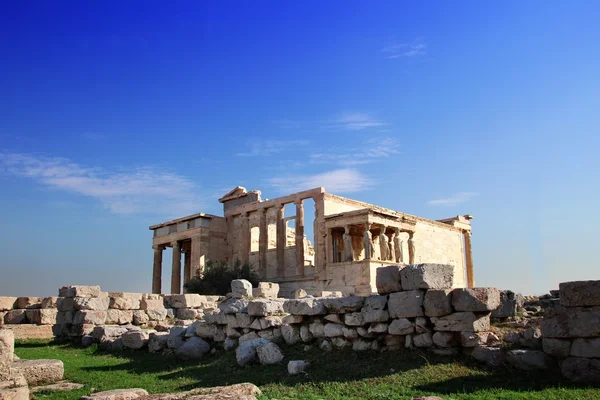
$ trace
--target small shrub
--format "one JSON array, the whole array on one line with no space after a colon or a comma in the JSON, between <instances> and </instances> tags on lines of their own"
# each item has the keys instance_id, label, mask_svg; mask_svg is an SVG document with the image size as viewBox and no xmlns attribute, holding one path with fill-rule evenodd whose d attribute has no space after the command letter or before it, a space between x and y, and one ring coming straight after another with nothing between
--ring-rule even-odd
<instances>
[{"instance_id":1,"label":"small shrub","mask_svg":"<svg viewBox=\"0 0 600 400\"><path fill-rule=\"evenodd\" d=\"M245 279L251 282L255 288L259 281L259 277L252 271L252 264L247 262L243 263L237 259L231 266L223 261L214 261L208 260L205 266L204 273L194 277L184 286L189 293L194 293L206 295L226 295L230 290L231 281L237 279Z\"/></svg>"}]
</instances>

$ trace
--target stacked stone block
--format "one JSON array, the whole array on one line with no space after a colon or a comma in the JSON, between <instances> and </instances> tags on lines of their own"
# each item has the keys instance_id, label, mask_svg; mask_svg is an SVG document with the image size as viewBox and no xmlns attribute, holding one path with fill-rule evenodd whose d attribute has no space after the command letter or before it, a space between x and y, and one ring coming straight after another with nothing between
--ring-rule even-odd
<instances>
[{"instance_id":1,"label":"stacked stone block","mask_svg":"<svg viewBox=\"0 0 600 400\"><path fill-rule=\"evenodd\" d=\"M542 321L543 351L560 360L560 366L564 376L575 381L600 383L600 281L576 281L560 283L559 287L561 307L556 307L547 313Z\"/></svg>"}]
</instances>

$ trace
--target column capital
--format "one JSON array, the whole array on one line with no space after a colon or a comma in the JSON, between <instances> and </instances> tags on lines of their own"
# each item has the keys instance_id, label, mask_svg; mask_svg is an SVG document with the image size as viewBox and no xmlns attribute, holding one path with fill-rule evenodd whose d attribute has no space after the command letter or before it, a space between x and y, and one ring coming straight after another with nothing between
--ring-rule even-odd
<instances>
[{"instance_id":1,"label":"column capital","mask_svg":"<svg viewBox=\"0 0 600 400\"><path fill-rule=\"evenodd\" d=\"M179 242L180 241L173 241L172 243L171 241L171 245L174 249L175 247L179 247L181 246Z\"/></svg>"},{"instance_id":2,"label":"column capital","mask_svg":"<svg viewBox=\"0 0 600 400\"><path fill-rule=\"evenodd\" d=\"M166 246L167 245L161 244L156 244L152 245L152 247L154 250L161 250L161 251L165 250Z\"/></svg>"},{"instance_id":3,"label":"column capital","mask_svg":"<svg viewBox=\"0 0 600 400\"><path fill-rule=\"evenodd\" d=\"M303 203L304 199L298 199L294 201L294 204L298 206L303 206Z\"/></svg>"}]
</instances>

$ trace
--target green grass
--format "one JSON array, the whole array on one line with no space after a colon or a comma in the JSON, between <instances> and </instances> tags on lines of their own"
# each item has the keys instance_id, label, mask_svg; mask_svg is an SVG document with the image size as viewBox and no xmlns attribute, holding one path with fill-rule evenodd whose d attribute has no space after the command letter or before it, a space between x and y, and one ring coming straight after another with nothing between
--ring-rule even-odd
<instances>
[{"instance_id":1,"label":"green grass","mask_svg":"<svg viewBox=\"0 0 600 400\"><path fill-rule=\"evenodd\" d=\"M144 351L128 351L115 355L102 352L94 346L84 349L71 345L37 341L17 342L15 353L24 359L52 358L64 361L66 379L86 385L78 391L35 394L37 398L46 400L74 400L93 391L132 387L144 388L151 393L175 392L196 388L250 382L259 386L264 394L263 399L343 400L357 399L409 399L421 395L439 396L445 399L536 399L543 400L584 399L600 399L600 389L573 385L561 380L559 372L528 373L505 368L493 371L484 369L465 357L440 357L427 352L408 351L380 353L335 350L326 354L317 349L303 352L302 347L282 347L286 358L284 364L268 366L252 365L242 368L236 365L234 352L220 351L201 360L185 362ZM312 363L307 375L292 377L287 375L287 360L303 359Z\"/></svg>"}]
</instances>

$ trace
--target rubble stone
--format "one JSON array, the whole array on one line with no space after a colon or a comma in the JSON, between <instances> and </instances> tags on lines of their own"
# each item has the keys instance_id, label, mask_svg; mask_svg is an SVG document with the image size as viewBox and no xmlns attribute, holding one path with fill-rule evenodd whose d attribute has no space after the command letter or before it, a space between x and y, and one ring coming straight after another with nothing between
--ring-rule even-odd
<instances>
[{"instance_id":1,"label":"rubble stone","mask_svg":"<svg viewBox=\"0 0 600 400\"><path fill-rule=\"evenodd\" d=\"M442 317L432 317L431 321L434 325L434 330L439 331L474 331L472 332L488 331L490 327L490 321L489 314L478 315L471 312L458 312Z\"/></svg>"},{"instance_id":2,"label":"rubble stone","mask_svg":"<svg viewBox=\"0 0 600 400\"><path fill-rule=\"evenodd\" d=\"M452 288L454 273L454 267L451 265L424 263L426 264L418 264L408 265L400 271L402 286L402 290L433 289L447 289Z\"/></svg>"},{"instance_id":3,"label":"rubble stone","mask_svg":"<svg viewBox=\"0 0 600 400\"><path fill-rule=\"evenodd\" d=\"M424 291L420 290L409 290L411 291L398 292L390 294L388 302L388 309L390 318L408 318L422 316L424 315L423 305Z\"/></svg>"},{"instance_id":4,"label":"rubble stone","mask_svg":"<svg viewBox=\"0 0 600 400\"><path fill-rule=\"evenodd\" d=\"M99 297L101 292L100 287L98 286L69 285L71 286L65 286L59 289L59 297L66 297L70 298L77 297Z\"/></svg>"},{"instance_id":5,"label":"rubble stone","mask_svg":"<svg viewBox=\"0 0 600 400\"><path fill-rule=\"evenodd\" d=\"M462 288L454 289L452 295L452 305L456 311L484 312L496 309L500 304L500 293L498 289L485 287L483 288Z\"/></svg>"},{"instance_id":6,"label":"rubble stone","mask_svg":"<svg viewBox=\"0 0 600 400\"><path fill-rule=\"evenodd\" d=\"M452 289L441 289L437 290L427 290L424 297L423 304L424 310L424 314L429 317L438 317L448 315L453 312L452 303Z\"/></svg>"},{"instance_id":7,"label":"rubble stone","mask_svg":"<svg viewBox=\"0 0 600 400\"><path fill-rule=\"evenodd\" d=\"M560 298L560 304L565 307L586 306L600 306L600 280L592 280L588 281L580 281L564 282L559 284Z\"/></svg>"},{"instance_id":8,"label":"rubble stone","mask_svg":"<svg viewBox=\"0 0 600 400\"><path fill-rule=\"evenodd\" d=\"M391 293L401 291L402 289L400 274L401 266L389 265L391 266L386 266L377 268L376 273L376 282L377 292L382 295Z\"/></svg>"},{"instance_id":9,"label":"rubble stone","mask_svg":"<svg viewBox=\"0 0 600 400\"><path fill-rule=\"evenodd\" d=\"M18 360L13 363L12 370L17 373L21 373L25 378L29 386L37 386L43 384L55 383L62 380L64 376L64 367L62 361L56 360L38 359L40 360Z\"/></svg>"}]
</instances>

